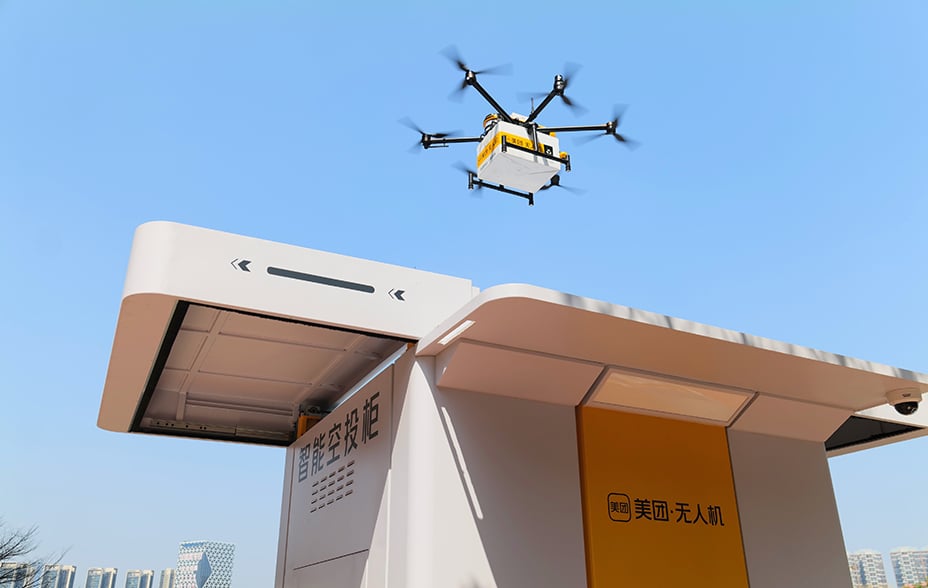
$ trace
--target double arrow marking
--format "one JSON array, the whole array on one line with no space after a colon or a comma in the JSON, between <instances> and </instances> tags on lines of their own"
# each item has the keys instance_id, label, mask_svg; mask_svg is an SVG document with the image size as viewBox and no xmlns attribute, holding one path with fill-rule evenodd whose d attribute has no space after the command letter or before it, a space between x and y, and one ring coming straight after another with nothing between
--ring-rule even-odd
<instances>
[{"instance_id":1,"label":"double arrow marking","mask_svg":"<svg viewBox=\"0 0 928 588\"><path fill-rule=\"evenodd\" d=\"M252 261L244 259L240 260L237 258L230 262L234 268L239 269L246 272L250 272L248 265Z\"/></svg>"},{"instance_id":2,"label":"double arrow marking","mask_svg":"<svg viewBox=\"0 0 928 588\"><path fill-rule=\"evenodd\" d=\"M391 289L389 292L390 297L400 301L406 301L403 297L405 290L395 289Z\"/></svg>"}]
</instances>

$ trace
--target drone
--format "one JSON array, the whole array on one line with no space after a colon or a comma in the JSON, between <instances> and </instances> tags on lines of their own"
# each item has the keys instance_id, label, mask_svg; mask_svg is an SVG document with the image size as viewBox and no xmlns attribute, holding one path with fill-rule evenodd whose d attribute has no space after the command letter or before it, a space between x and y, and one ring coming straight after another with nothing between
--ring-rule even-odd
<instances>
[{"instance_id":1,"label":"drone","mask_svg":"<svg viewBox=\"0 0 928 588\"><path fill-rule=\"evenodd\" d=\"M555 187L576 191L560 183L561 168L569 172L571 168L570 154L560 150L557 133L580 132L600 132L587 140L609 135L628 147L634 148L636 143L617 132L623 111L617 107L612 120L600 125L566 126L546 127L536 122L543 110L556 98L560 98L565 105L575 110L580 108L565 92L578 66L566 66L564 74L556 74L551 90L537 97L543 97L537 106L533 106L529 115L507 113L478 80L478 74L502 73L504 66L475 71L467 66L453 46L441 52L465 74L457 93L463 92L469 86L475 89L495 111L485 117L481 136L459 137L454 133L428 133L419 128L406 117L399 122L420 133L420 139L416 145L424 149L437 148L462 143L477 143L476 172L461 164L459 169L467 174L468 190L487 188L526 199L533 206L535 193Z\"/></svg>"}]
</instances>

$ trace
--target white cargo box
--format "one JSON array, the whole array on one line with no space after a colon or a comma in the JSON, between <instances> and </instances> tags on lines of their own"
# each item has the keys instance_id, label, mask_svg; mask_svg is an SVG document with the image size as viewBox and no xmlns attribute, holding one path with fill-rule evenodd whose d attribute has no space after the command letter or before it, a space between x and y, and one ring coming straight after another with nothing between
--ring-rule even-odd
<instances>
[{"instance_id":1,"label":"white cargo box","mask_svg":"<svg viewBox=\"0 0 928 588\"><path fill-rule=\"evenodd\" d=\"M561 164L554 160L513 148L508 148L503 152L503 137L509 147L513 145L530 149L536 149L526 128L518 125L500 121L489 129L477 148L477 175L479 179L533 193L549 182L552 177L560 171ZM537 139L546 154L559 157L558 138L544 133L537 133Z\"/></svg>"}]
</instances>

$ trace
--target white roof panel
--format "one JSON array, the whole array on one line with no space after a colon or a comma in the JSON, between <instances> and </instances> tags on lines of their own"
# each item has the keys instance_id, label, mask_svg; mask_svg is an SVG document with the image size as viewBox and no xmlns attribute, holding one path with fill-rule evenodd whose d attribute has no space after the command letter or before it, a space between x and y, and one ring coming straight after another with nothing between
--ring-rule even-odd
<instances>
[{"instance_id":1,"label":"white roof panel","mask_svg":"<svg viewBox=\"0 0 928 588\"><path fill-rule=\"evenodd\" d=\"M905 418L886 406L886 392L910 386L928 392L928 375L600 301L522 284L495 286L480 293L419 342L416 354L436 357L441 369L439 385L480 392L522 396L526 393L495 384L480 371L480 365L505 365L510 372L531 372L534 381L557 382L557 387L544 386L544 401L575 405L591 392L589 364L598 365L601 373L613 368L693 383L748 391L765 400L750 403L731 425L735 429L824 441L849 417L874 417L904 425L895 440L928 432L928 409ZM574 378L562 367L565 361L575 363ZM459 349L478 349L481 354L463 353ZM890 437L880 438L867 445L883 443Z\"/></svg>"},{"instance_id":2,"label":"white roof panel","mask_svg":"<svg viewBox=\"0 0 928 588\"><path fill-rule=\"evenodd\" d=\"M300 410L312 406L324 411L398 349L419 338L472 297L474 289L468 280L172 223L157 222L139 226L134 241L98 423L108 430L192 435L234 440L287 444L292 439Z\"/></svg>"}]
</instances>

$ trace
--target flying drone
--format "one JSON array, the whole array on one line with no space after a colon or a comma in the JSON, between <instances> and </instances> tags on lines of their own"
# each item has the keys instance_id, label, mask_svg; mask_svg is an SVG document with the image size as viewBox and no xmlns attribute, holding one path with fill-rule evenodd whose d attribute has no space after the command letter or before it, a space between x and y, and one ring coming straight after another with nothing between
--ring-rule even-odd
<instances>
[{"instance_id":1,"label":"flying drone","mask_svg":"<svg viewBox=\"0 0 928 588\"><path fill-rule=\"evenodd\" d=\"M476 172L461 165L468 178L468 189L487 188L524 198L533 206L535 193L555 187L569 188L561 184L559 174L563 165L565 171L571 171L571 160L569 154L560 150L556 133L579 132L601 132L590 139L611 135L619 142L633 148L635 143L617 132L622 112L617 109L612 120L600 125L566 126L546 127L536 122L539 115L556 98L560 98L566 106L576 110L580 107L565 94L577 66L565 68L565 73L555 75L552 88L542 99L527 116L506 112L502 107L478 81L477 76L481 74L502 73L503 66L476 71L469 68L452 46L441 52L465 74L457 92L462 92L470 85L496 110L483 120L483 135L470 137L459 137L452 133L428 133L420 129L407 118L399 121L421 134L418 144L424 149L443 147L460 143L477 143Z\"/></svg>"}]
</instances>

